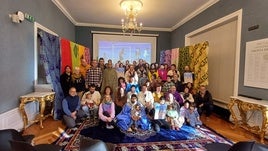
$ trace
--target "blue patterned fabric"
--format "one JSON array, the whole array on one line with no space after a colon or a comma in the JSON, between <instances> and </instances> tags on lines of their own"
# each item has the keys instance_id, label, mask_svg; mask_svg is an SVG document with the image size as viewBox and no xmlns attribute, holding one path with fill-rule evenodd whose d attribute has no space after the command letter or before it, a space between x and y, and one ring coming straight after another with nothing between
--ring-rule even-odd
<instances>
[{"instance_id":1,"label":"blue patterned fabric","mask_svg":"<svg viewBox=\"0 0 268 151\"><path fill-rule=\"evenodd\" d=\"M61 103L64 97L60 82L60 67L61 63L60 56L60 48L59 37L50 34L44 31L40 31L39 33L40 39L40 54L39 59L40 57L40 64L41 62L44 66L46 74L47 81L51 81L53 88L55 92L55 103L54 110L55 110L54 114L54 118L57 119L61 119L62 117L62 107Z\"/></svg>"}]
</instances>

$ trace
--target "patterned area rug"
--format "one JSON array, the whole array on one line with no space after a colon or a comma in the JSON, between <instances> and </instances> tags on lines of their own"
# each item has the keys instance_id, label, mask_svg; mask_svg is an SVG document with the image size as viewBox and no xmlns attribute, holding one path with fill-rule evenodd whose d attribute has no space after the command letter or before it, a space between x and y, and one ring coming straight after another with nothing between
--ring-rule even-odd
<instances>
[{"instance_id":1,"label":"patterned area rug","mask_svg":"<svg viewBox=\"0 0 268 151\"><path fill-rule=\"evenodd\" d=\"M214 142L219 142L228 144L232 144L232 142L218 134L216 132L205 126L200 127L202 128L197 129L194 135L187 137L187 139L180 140L168 141L146 142L142 141L138 143L134 141L135 142L121 143L116 143L116 147L115 151L143 151L160 150L164 150L191 151L198 151L206 150L204 147L206 144ZM76 128L68 129L66 131L68 134L72 136L72 137L68 139L64 138L59 138L55 143L61 146L62 146L64 151L79 151L80 138L81 136L80 134L82 130L89 128L96 127L94 126L98 125L98 121L95 121L95 122L87 120L82 123L77 125Z\"/></svg>"}]
</instances>

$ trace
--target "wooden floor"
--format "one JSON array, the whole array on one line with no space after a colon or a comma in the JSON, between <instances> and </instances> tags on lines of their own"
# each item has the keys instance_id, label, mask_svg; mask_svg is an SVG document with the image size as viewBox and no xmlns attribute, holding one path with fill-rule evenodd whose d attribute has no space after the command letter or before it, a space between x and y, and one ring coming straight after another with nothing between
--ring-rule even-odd
<instances>
[{"instance_id":1,"label":"wooden floor","mask_svg":"<svg viewBox=\"0 0 268 151\"><path fill-rule=\"evenodd\" d=\"M233 124L222 119L215 114L212 114L209 119L204 118L206 117L201 117L201 119L205 125L206 125L214 130L223 136L233 141L233 142L254 140L259 142L259 138L258 136L247 131L241 128L232 129L231 127ZM53 132L57 131L58 127L63 128L64 130L65 126L64 126L61 121L56 121L51 118L47 118L43 123L44 127L43 129L39 128L39 124L34 124L27 128L24 132L24 134L33 134L39 139L36 139L36 144L49 143L53 142L56 138L55 135L51 136L50 134L53 134ZM268 145L268 141L266 138L264 143ZM43 136L48 136L46 137L41 137Z\"/></svg>"}]
</instances>

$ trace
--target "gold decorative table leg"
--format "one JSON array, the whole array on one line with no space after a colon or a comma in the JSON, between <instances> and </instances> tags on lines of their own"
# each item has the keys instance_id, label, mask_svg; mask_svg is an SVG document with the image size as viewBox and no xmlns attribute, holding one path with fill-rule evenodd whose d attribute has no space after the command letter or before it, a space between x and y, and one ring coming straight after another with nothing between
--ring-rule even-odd
<instances>
[{"instance_id":1,"label":"gold decorative table leg","mask_svg":"<svg viewBox=\"0 0 268 151\"><path fill-rule=\"evenodd\" d=\"M19 107L21 112L21 114L23 118L23 128L25 131L27 124L28 126L28 119L27 115L25 111L25 106L24 99L21 99L21 102Z\"/></svg>"},{"instance_id":2,"label":"gold decorative table leg","mask_svg":"<svg viewBox=\"0 0 268 151\"><path fill-rule=\"evenodd\" d=\"M44 128L43 125L44 112L46 104L45 99L43 98L41 98L40 103L40 120L39 118L40 123L40 127L43 128Z\"/></svg>"},{"instance_id":3,"label":"gold decorative table leg","mask_svg":"<svg viewBox=\"0 0 268 151\"><path fill-rule=\"evenodd\" d=\"M260 132L260 142L263 143L264 143L264 138L266 131L268 127L268 123L267 119L268 113L268 109L266 108L262 108L262 112L263 118L262 124Z\"/></svg>"},{"instance_id":4,"label":"gold decorative table leg","mask_svg":"<svg viewBox=\"0 0 268 151\"><path fill-rule=\"evenodd\" d=\"M234 121L234 126L231 126L232 130L233 129L237 128L238 124L238 120L233 110L233 106L235 105L235 101L236 100L232 99L231 100L227 107L228 107L232 117Z\"/></svg>"}]
</instances>

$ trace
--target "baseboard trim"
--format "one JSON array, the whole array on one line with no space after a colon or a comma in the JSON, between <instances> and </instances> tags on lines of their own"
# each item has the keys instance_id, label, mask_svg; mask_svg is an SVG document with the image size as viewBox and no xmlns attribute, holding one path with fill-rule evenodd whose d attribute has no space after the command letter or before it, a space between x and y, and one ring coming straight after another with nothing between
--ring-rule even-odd
<instances>
[{"instance_id":1,"label":"baseboard trim","mask_svg":"<svg viewBox=\"0 0 268 151\"><path fill-rule=\"evenodd\" d=\"M18 107L17 107L1 114L0 115L0 130L5 129L15 129L19 131L21 131L23 128L23 120L21 114L21 113ZM27 116L29 121L33 120L37 115L39 112L39 104L35 102L30 102L32 103L27 103L25 106L25 110L28 116ZM29 124L33 124L31 123L29 122Z\"/></svg>"},{"instance_id":2,"label":"baseboard trim","mask_svg":"<svg viewBox=\"0 0 268 151\"><path fill-rule=\"evenodd\" d=\"M0 120L1 118L0 125L0 129L12 129L21 130L23 127L23 121L19 111L19 108L15 108L13 109L8 111L4 113L0 114Z\"/></svg>"}]
</instances>

